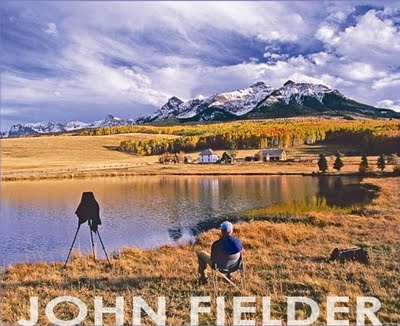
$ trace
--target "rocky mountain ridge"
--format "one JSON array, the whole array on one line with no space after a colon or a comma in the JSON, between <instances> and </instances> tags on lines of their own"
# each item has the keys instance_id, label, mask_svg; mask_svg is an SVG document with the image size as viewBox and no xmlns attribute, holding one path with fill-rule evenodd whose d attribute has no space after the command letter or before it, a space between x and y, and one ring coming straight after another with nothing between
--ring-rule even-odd
<instances>
[{"instance_id":1,"label":"rocky mountain ridge","mask_svg":"<svg viewBox=\"0 0 400 326\"><path fill-rule=\"evenodd\" d=\"M89 123L78 121L71 121L64 124L58 123L54 123L50 121L44 121L32 123L20 124L13 125L10 129L8 133L3 133L3 137L11 137L9 138L17 137L44 134L59 133L85 129L91 129L104 127L115 126L131 125L135 123L135 120L131 119L124 119L116 117L112 115L108 115L102 120L96 121Z\"/></svg>"},{"instance_id":2,"label":"rocky mountain ridge","mask_svg":"<svg viewBox=\"0 0 400 326\"><path fill-rule=\"evenodd\" d=\"M348 118L364 117L371 118L400 118L400 113L387 109L376 108L353 100L343 95L340 91L321 84L305 83L298 83L288 80L282 87L275 89L261 81L248 87L229 92L217 93L205 98L191 99L185 102L174 95L164 105L151 115L134 119L123 119L108 115L105 119L88 123L77 121L71 121L63 124L46 121L13 125L8 133L3 133L1 137L16 137L41 134L66 132L84 129L150 123L174 123L220 121L252 119L263 119L304 116L342 116Z\"/></svg>"},{"instance_id":3,"label":"rocky mountain ridge","mask_svg":"<svg viewBox=\"0 0 400 326\"><path fill-rule=\"evenodd\" d=\"M184 102L177 97L173 97L153 115L137 119L137 123L151 123L172 120L170 121L182 122L221 121L241 119L258 119L318 115L355 115L374 118L400 118L400 114L389 109L379 109L350 99L343 95L340 91L321 84L303 83L298 83L288 80L282 87L275 89L263 82L258 82L248 87L231 92L219 93L203 99L194 99Z\"/></svg>"}]
</instances>

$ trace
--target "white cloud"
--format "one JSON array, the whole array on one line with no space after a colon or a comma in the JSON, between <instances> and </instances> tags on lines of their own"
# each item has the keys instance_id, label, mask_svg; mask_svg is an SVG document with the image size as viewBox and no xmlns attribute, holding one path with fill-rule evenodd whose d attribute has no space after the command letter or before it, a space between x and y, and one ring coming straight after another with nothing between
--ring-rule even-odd
<instances>
[{"instance_id":1,"label":"white cloud","mask_svg":"<svg viewBox=\"0 0 400 326\"><path fill-rule=\"evenodd\" d=\"M263 41L271 41L290 42L294 42L294 41L298 40L298 35L294 32L285 32L287 31L282 32L278 30L274 30L272 31L260 33L257 35L257 39Z\"/></svg>"},{"instance_id":2,"label":"white cloud","mask_svg":"<svg viewBox=\"0 0 400 326\"><path fill-rule=\"evenodd\" d=\"M273 53L269 51L265 53L264 53L263 57L267 59L269 61L279 60L283 60L287 59L288 56L285 54L283 54Z\"/></svg>"},{"instance_id":3,"label":"white cloud","mask_svg":"<svg viewBox=\"0 0 400 326\"><path fill-rule=\"evenodd\" d=\"M342 65L338 64L338 68L341 70L341 75L347 79L359 81L374 80L378 78L382 78L386 76L386 72L382 70L377 69L372 65L368 63L358 62L347 63Z\"/></svg>"},{"instance_id":4,"label":"white cloud","mask_svg":"<svg viewBox=\"0 0 400 326\"><path fill-rule=\"evenodd\" d=\"M307 26L299 12L293 12L289 10L286 4L275 2L264 3L250 2L213 2L167 2L162 4L169 8L174 10L174 14L177 15L176 24L181 26L185 30L201 25L224 30L231 30L247 36L255 36L261 40L275 40L292 41L297 40L299 36L306 32ZM309 8L308 13L312 13L315 9Z\"/></svg>"},{"instance_id":5,"label":"white cloud","mask_svg":"<svg viewBox=\"0 0 400 326\"><path fill-rule=\"evenodd\" d=\"M50 23L47 23L45 30L44 28L45 33L49 34L50 35L56 36L58 33L57 25L53 22L48 22Z\"/></svg>"},{"instance_id":6,"label":"white cloud","mask_svg":"<svg viewBox=\"0 0 400 326\"><path fill-rule=\"evenodd\" d=\"M329 45L334 45L338 43L340 39L340 38L337 33L338 33L337 29L335 26L328 24L324 24L320 26L315 35L317 39L318 39Z\"/></svg>"},{"instance_id":7,"label":"white cloud","mask_svg":"<svg viewBox=\"0 0 400 326\"><path fill-rule=\"evenodd\" d=\"M68 79L58 78L37 79L35 78L23 77L8 73L4 73L2 77L4 85L8 86L3 90L3 101L13 101L17 98L21 103L52 103L60 101L60 97L69 101L73 101L77 100L81 103L89 102L96 102L100 100L112 103L123 103L127 104L131 102L156 105L161 105L170 94L164 93L151 87L151 79L145 74L135 72L133 68L126 67L116 68L109 67L96 58L88 57L75 52L75 55L64 62L80 72L77 76Z\"/></svg>"},{"instance_id":8,"label":"white cloud","mask_svg":"<svg viewBox=\"0 0 400 326\"><path fill-rule=\"evenodd\" d=\"M333 55L326 52L319 52L309 56L313 63L314 63L318 66L322 66L320 67L326 66L326 65L336 59L335 58Z\"/></svg>"},{"instance_id":9,"label":"white cloud","mask_svg":"<svg viewBox=\"0 0 400 326\"><path fill-rule=\"evenodd\" d=\"M372 88L376 90L380 90L389 87L393 87L398 89L400 86L400 73L395 73L388 76L377 80L373 82ZM399 93L397 91L397 93L399 97Z\"/></svg>"},{"instance_id":10,"label":"white cloud","mask_svg":"<svg viewBox=\"0 0 400 326\"><path fill-rule=\"evenodd\" d=\"M331 13L324 19L324 21L320 25L316 31L314 36L328 45L333 45L337 43L340 39L338 35L340 26L340 24L344 23L349 16L354 10L354 7L346 5L341 3L339 7L334 3L327 7L327 11Z\"/></svg>"},{"instance_id":11,"label":"white cloud","mask_svg":"<svg viewBox=\"0 0 400 326\"><path fill-rule=\"evenodd\" d=\"M311 55L317 65L321 57L328 60L321 60L325 72L338 77L343 81L339 84L349 96L372 105L386 98L398 98L398 90L400 86L400 79L398 70L398 59L400 55L400 34L399 27L394 22L399 19L399 12L395 10L389 5L385 4L385 10L370 10L363 15L352 17L356 20L353 25L343 28L348 15L355 13L355 8L347 8L343 11L333 4L332 14L322 21L315 35L317 39L324 41L325 49L334 55ZM342 11L341 15L335 15L335 10ZM397 4L393 3L394 8Z\"/></svg>"},{"instance_id":12,"label":"white cloud","mask_svg":"<svg viewBox=\"0 0 400 326\"><path fill-rule=\"evenodd\" d=\"M376 60L376 64L383 63L393 63L393 60L400 57L400 35L398 27L395 27L392 21L388 19L383 20L378 17L376 11L372 10L365 14L355 26L348 27L340 36L340 40L337 46L337 51L341 54L347 57L357 59L364 59L369 61Z\"/></svg>"},{"instance_id":13,"label":"white cloud","mask_svg":"<svg viewBox=\"0 0 400 326\"><path fill-rule=\"evenodd\" d=\"M380 18L381 15L375 10L371 10L360 17L356 25L347 27L342 31L339 30L339 25L331 22L323 22L317 32L316 37L325 43L327 47L339 55L348 60L354 60L366 62L378 66L383 66L394 63L400 55L400 32L398 27L394 25L393 20Z\"/></svg>"},{"instance_id":14,"label":"white cloud","mask_svg":"<svg viewBox=\"0 0 400 326\"><path fill-rule=\"evenodd\" d=\"M376 104L377 107L391 109L400 112L400 100L395 101L387 99L379 101Z\"/></svg>"}]
</instances>

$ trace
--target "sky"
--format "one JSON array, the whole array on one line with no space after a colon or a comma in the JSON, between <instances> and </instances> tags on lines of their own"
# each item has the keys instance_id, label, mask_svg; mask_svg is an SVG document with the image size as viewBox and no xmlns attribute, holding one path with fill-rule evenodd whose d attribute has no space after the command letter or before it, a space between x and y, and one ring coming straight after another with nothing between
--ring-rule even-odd
<instances>
[{"instance_id":1,"label":"sky","mask_svg":"<svg viewBox=\"0 0 400 326\"><path fill-rule=\"evenodd\" d=\"M400 111L400 1L353 1L215 2L35 2L4 2L0 3L1 29L1 130L6 130L13 124L47 120L64 123L71 120L91 121L102 119L109 113L126 119L151 114L172 96L186 100L249 86L259 80L277 88L287 81L321 83L338 89L348 97L367 104Z\"/></svg>"}]
</instances>

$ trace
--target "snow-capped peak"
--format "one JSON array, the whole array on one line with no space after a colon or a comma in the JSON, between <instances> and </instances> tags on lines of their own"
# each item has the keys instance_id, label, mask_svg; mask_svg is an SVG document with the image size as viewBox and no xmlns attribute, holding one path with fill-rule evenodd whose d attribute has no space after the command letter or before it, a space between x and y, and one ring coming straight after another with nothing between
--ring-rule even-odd
<instances>
[{"instance_id":1,"label":"snow-capped peak","mask_svg":"<svg viewBox=\"0 0 400 326\"><path fill-rule=\"evenodd\" d=\"M157 111L150 117L137 119L138 121L149 122L157 120L163 120L172 118L181 119L186 119L191 118L208 108L216 108L221 109L229 114L233 114L239 116L245 114L251 110L260 102L273 91L273 88L261 81L259 81L249 87L230 92L217 93L209 97L204 97L192 99L186 102L176 97L172 97Z\"/></svg>"},{"instance_id":2,"label":"snow-capped peak","mask_svg":"<svg viewBox=\"0 0 400 326\"><path fill-rule=\"evenodd\" d=\"M275 89L263 82L259 81L246 88L242 88L234 91L217 93L209 97L193 99L183 103L179 98L175 97L170 98L161 108L150 117L137 119L139 123L170 119L170 118L185 120L194 118L206 110L208 115L212 113L212 109L218 109L220 114L225 111L229 115L240 116L244 116L255 108L263 101L267 104L273 104L279 102L289 105L291 103L297 103L303 106L303 100L310 97L314 98L321 104L326 93L333 90L322 84L298 83L288 80L281 88Z\"/></svg>"},{"instance_id":3,"label":"snow-capped peak","mask_svg":"<svg viewBox=\"0 0 400 326\"><path fill-rule=\"evenodd\" d=\"M45 120L45 121L34 122L30 123L26 123L25 125L26 127L37 128L46 128L46 127L54 125L55 124L49 121Z\"/></svg>"},{"instance_id":4,"label":"snow-capped peak","mask_svg":"<svg viewBox=\"0 0 400 326\"><path fill-rule=\"evenodd\" d=\"M82 129L88 128L92 125L89 123L87 123L75 120L76 121L70 121L65 124L64 127L66 131L70 131Z\"/></svg>"},{"instance_id":5,"label":"snow-capped peak","mask_svg":"<svg viewBox=\"0 0 400 326\"><path fill-rule=\"evenodd\" d=\"M115 126L130 125L134 124L135 121L132 119L125 119L113 116L114 115L107 115L104 120L103 120L96 121L90 125L90 127L94 128L95 127L106 127Z\"/></svg>"},{"instance_id":6,"label":"snow-capped peak","mask_svg":"<svg viewBox=\"0 0 400 326\"><path fill-rule=\"evenodd\" d=\"M175 116L179 113L182 108L183 101L177 97L173 96L157 111L150 117L150 121L153 120L157 119L158 120L167 119L171 117Z\"/></svg>"},{"instance_id":7,"label":"snow-capped peak","mask_svg":"<svg viewBox=\"0 0 400 326\"><path fill-rule=\"evenodd\" d=\"M172 97L168 100L166 105L174 106L178 106L183 103L183 101L177 97L175 96Z\"/></svg>"},{"instance_id":8,"label":"snow-capped peak","mask_svg":"<svg viewBox=\"0 0 400 326\"><path fill-rule=\"evenodd\" d=\"M303 100L306 96L311 97L315 97L321 104L323 99L326 92L333 91L328 87L322 84L300 83L296 83L289 81L282 87L282 91L285 103L288 104L292 98L301 105Z\"/></svg>"},{"instance_id":9,"label":"snow-capped peak","mask_svg":"<svg viewBox=\"0 0 400 326\"><path fill-rule=\"evenodd\" d=\"M257 81L257 82L253 84L248 88L271 88L271 86L267 85L265 82L261 81Z\"/></svg>"},{"instance_id":10,"label":"snow-capped peak","mask_svg":"<svg viewBox=\"0 0 400 326\"><path fill-rule=\"evenodd\" d=\"M302 105L305 98L315 98L319 103L323 104L323 101L325 94L333 91L332 89L326 86L321 84L303 83L296 83L290 80L288 80L282 87L272 92L270 96L265 100L270 104L278 102L284 102L285 104L296 103Z\"/></svg>"},{"instance_id":11,"label":"snow-capped peak","mask_svg":"<svg viewBox=\"0 0 400 326\"><path fill-rule=\"evenodd\" d=\"M249 87L240 89L232 92L220 93L213 96L212 101L210 105L212 107L221 107L228 112L239 116L245 114L251 110L260 102L265 98L273 92L273 88L263 82L257 82Z\"/></svg>"},{"instance_id":12,"label":"snow-capped peak","mask_svg":"<svg viewBox=\"0 0 400 326\"><path fill-rule=\"evenodd\" d=\"M65 130L62 124L50 122L51 121L43 121L39 122L31 123L27 123L23 126L26 128L30 128L38 133L43 133L60 132L65 131Z\"/></svg>"},{"instance_id":13,"label":"snow-capped peak","mask_svg":"<svg viewBox=\"0 0 400 326\"><path fill-rule=\"evenodd\" d=\"M22 124L18 124L11 126L10 131L2 136L15 137L25 136L39 134L55 133L72 131L93 128L115 126L131 125L135 123L135 120L131 119L124 119L116 117L112 115L107 115L105 119L96 121L89 123L78 121L70 121L64 124L58 123L54 123L50 121L45 121L30 123Z\"/></svg>"}]
</instances>

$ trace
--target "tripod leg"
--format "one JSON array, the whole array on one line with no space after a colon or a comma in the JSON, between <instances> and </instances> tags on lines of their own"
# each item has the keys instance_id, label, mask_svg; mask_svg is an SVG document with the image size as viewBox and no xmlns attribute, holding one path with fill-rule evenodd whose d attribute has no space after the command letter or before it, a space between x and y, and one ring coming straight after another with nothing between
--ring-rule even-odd
<instances>
[{"instance_id":1,"label":"tripod leg","mask_svg":"<svg viewBox=\"0 0 400 326\"><path fill-rule=\"evenodd\" d=\"M109 265L111 266L111 263L108 256L103 242L100 235L99 230L97 230L97 234L101 243L102 247L103 250L107 259Z\"/></svg>"},{"instance_id":2,"label":"tripod leg","mask_svg":"<svg viewBox=\"0 0 400 326\"><path fill-rule=\"evenodd\" d=\"M96 262L96 256L94 243L93 236L93 232L91 228L90 229L90 234L92 249L92 253L94 261Z\"/></svg>"},{"instance_id":3,"label":"tripod leg","mask_svg":"<svg viewBox=\"0 0 400 326\"><path fill-rule=\"evenodd\" d=\"M69 252L64 265L64 268L66 268L69 258L75 242L77 237L77 235L79 231L81 225L79 224L74 237L72 244L69 250Z\"/></svg>"}]
</instances>

